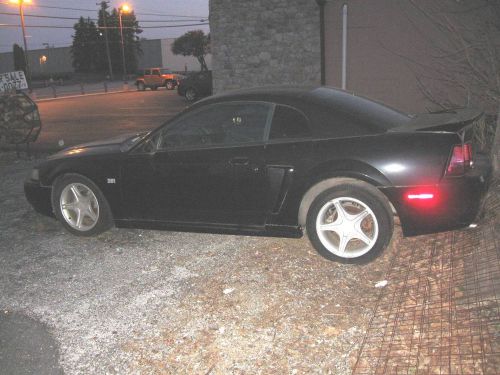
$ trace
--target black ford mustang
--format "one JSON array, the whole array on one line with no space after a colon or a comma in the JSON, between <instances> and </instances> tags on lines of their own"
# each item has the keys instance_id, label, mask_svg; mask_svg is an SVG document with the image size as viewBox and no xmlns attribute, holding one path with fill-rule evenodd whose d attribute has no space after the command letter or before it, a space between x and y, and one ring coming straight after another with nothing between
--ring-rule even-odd
<instances>
[{"instance_id":1,"label":"black ford mustang","mask_svg":"<svg viewBox=\"0 0 500 375\"><path fill-rule=\"evenodd\" d=\"M409 116L364 98L330 88L273 88L251 89L210 97L194 105L152 132L81 145L64 150L50 157L33 170L25 185L27 199L37 211L56 216L69 231L78 235L95 235L115 226L295 237L301 237L305 229L318 253L328 258L347 262L372 260L389 244L393 231L394 216L398 215L404 235L414 235L463 227L474 221L487 187L491 169L490 162L471 150L471 126L482 113L463 109L455 112Z\"/></svg>"}]
</instances>

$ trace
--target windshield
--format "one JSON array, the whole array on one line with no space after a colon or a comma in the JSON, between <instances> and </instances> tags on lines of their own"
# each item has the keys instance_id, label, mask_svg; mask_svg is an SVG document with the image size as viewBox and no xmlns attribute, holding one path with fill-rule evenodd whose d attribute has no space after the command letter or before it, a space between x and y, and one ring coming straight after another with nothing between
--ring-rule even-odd
<instances>
[{"instance_id":1,"label":"windshield","mask_svg":"<svg viewBox=\"0 0 500 375\"><path fill-rule=\"evenodd\" d=\"M160 69L162 75L163 74L172 74L172 71L169 69Z\"/></svg>"}]
</instances>

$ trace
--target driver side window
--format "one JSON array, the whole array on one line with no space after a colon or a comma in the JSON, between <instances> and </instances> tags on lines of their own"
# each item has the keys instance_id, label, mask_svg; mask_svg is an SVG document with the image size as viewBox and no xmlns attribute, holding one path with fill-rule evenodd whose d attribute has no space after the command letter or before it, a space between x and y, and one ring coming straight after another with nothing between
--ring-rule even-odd
<instances>
[{"instance_id":1,"label":"driver side window","mask_svg":"<svg viewBox=\"0 0 500 375\"><path fill-rule=\"evenodd\" d=\"M272 111L272 105L268 103L253 102L247 103L221 103L208 106L183 116L163 129L160 134L159 149L175 149L189 147L204 147L245 144L264 141L265 130Z\"/></svg>"}]
</instances>

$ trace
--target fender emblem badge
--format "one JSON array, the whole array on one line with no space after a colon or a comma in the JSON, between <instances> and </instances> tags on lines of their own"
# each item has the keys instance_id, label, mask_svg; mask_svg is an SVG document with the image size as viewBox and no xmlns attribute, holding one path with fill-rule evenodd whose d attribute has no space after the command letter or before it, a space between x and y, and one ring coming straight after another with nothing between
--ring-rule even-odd
<instances>
[{"instance_id":1,"label":"fender emblem badge","mask_svg":"<svg viewBox=\"0 0 500 375\"><path fill-rule=\"evenodd\" d=\"M116 179L114 178L107 178L107 183L110 184L114 184L116 183Z\"/></svg>"}]
</instances>

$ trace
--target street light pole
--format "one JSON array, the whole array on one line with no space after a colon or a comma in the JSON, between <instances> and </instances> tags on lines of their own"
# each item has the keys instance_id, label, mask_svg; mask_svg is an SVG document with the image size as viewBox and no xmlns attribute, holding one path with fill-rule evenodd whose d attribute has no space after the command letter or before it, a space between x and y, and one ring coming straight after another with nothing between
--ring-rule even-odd
<instances>
[{"instance_id":1,"label":"street light pole","mask_svg":"<svg viewBox=\"0 0 500 375\"><path fill-rule=\"evenodd\" d=\"M28 87L28 88L31 93L31 72L28 55L27 41L26 36L25 26L24 13L23 6L25 2L28 3L32 2L30 1L32 0L11 0L12 3L17 3L19 6L19 14L20 16L22 29L24 46L24 52L26 71Z\"/></svg>"},{"instance_id":2,"label":"street light pole","mask_svg":"<svg viewBox=\"0 0 500 375\"><path fill-rule=\"evenodd\" d=\"M119 21L121 40L121 50L122 54L123 74L123 79L125 83L126 81L126 63L125 59L124 42L123 35L122 16L122 11L120 8L119 15Z\"/></svg>"},{"instance_id":3,"label":"street light pole","mask_svg":"<svg viewBox=\"0 0 500 375\"><path fill-rule=\"evenodd\" d=\"M121 39L122 65L123 63L123 79L125 84L127 84L127 75L126 66L125 53L124 42L123 31L122 16L123 12L130 12L130 8L126 3L119 8L119 23Z\"/></svg>"}]
</instances>

